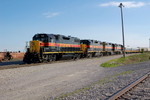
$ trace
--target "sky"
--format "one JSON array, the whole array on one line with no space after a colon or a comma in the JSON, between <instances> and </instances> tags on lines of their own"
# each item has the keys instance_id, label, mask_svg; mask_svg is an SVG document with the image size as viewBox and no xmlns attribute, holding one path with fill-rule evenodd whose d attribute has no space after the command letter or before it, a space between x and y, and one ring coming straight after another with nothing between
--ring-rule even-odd
<instances>
[{"instance_id":1,"label":"sky","mask_svg":"<svg viewBox=\"0 0 150 100\"><path fill-rule=\"evenodd\" d=\"M25 51L26 42L31 41L34 34L39 33L60 34L68 36L70 35L74 37L77 37L81 39L92 39L102 41L106 41L108 42L122 44L122 37L120 8L118 7L121 2L124 5L123 10L124 28L125 40L125 46L134 48L139 47L149 47L150 29L150 0L132 0L134 1L126 0L0 0L0 51L6 51L4 50L13 51Z\"/></svg>"}]
</instances>

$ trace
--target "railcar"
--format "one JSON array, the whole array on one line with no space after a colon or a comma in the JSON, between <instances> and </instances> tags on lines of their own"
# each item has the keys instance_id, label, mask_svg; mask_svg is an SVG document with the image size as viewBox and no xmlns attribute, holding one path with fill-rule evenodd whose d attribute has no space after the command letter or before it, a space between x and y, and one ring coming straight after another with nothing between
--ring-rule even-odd
<instances>
[{"instance_id":1,"label":"railcar","mask_svg":"<svg viewBox=\"0 0 150 100\"><path fill-rule=\"evenodd\" d=\"M81 40L81 44L83 44L85 46L85 48L83 52L84 53L84 57L93 57L93 56L101 56L103 51L103 45L101 41L97 41L97 40L87 40L85 39L85 40ZM83 50L83 49L82 50Z\"/></svg>"},{"instance_id":2,"label":"railcar","mask_svg":"<svg viewBox=\"0 0 150 100\"><path fill-rule=\"evenodd\" d=\"M102 54L107 55L120 54L122 54L123 50L123 45L111 43L107 42L103 42L103 49L104 53Z\"/></svg>"},{"instance_id":3,"label":"railcar","mask_svg":"<svg viewBox=\"0 0 150 100\"><path fill-rule=\"evenodd\" d=\"M23 61L27 63L34 62L36 62L51 61L60 59L63 55L69 55L69 54L73 56L75 58L79 57L79 55L80 57L82 53L83 55L83 51L81 47L83 45L80 45L80 39L75 37L60 35L53 34L49 34L41 33L43 34L38 34L34 35L33 39L34 40L30 41L30 46L27 51L24 57Z\"/></svg>"},{"instance_id":4,"label":"railcar","mask_svg":"<svg viewBox=\"0 0 150 100\"><path fill-rule=\"evenodd\" d=\"M114 48L113 46L114 50L114 53L117 54L122 54L123 52L123 45L119 44L114 44Z\"/></svg>"},{"instance_id":5,"label":"railcar","mask_svg":"<svg viewBox=\"0 0 150 100\"><path fill-rule=\"evenodd\" d=\"M112 55L114 52L113 44L108 42L103 42L103 55Z\"/></svg>"},{"instance_id":6,"label":"railcar","mask_svg":"<svg viewBox=\"0 0 150 100\"><path fill-rule=\"evenodd\" d=\"M131 48L127 47L129 48L125 48L125 53L128 54L133 53L137 53L141 52L140 49L141 48Z\"/></svg>"}]
</instances>

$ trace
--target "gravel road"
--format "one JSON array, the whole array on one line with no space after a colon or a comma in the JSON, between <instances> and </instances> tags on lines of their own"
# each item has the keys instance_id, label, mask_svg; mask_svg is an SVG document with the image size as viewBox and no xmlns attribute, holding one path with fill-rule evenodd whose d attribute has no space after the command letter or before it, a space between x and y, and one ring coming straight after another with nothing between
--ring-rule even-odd
<instances>
[{"instance_id":1,"label":"gravel road","mask_svg":"<svg viewBox=\"0 0 150 100\"><path fill-rule=\"evenodd\" d=\"M142 67L129 66L131 67L123 67L123 66L115 68L104 68L99 66L101 63L112 59L121 57L121 55L116 55L118 56L113 56L98 58L87 59L83 59L75 61L63 62L58 63L46 64L30 67L24 67L12 69L0 70L0 100L49 100L55 97L58 97L63 94L72 92L79 89L90 85L104 78L121 73L122 73L126 71L132 72L130 71L132 70L136 71L132 73L135 77L129 80L134 80L134 79L142 74L139 70L144 71L148 71L150 68L149 68L150 62L148 62L149 64L141 68ZM98 91L97 93L90 96L91 93L89 91L89 94L84 92L79 93L71 95L72 96L65 96L67 97L61 99L66 99L70 100L74 98L75 99L90 99L96 97L95 98L95 99L100 98L101 95L98 95L97 96ZM107 96L102 95L105 99L107 97L112 94L110 93L106 93ZM96 88L93 86L97 85L96 90L98 90L97 87L101 87L103 86L99 85L96 84L91 87ZM128 77L132 75L130 74L125 76L125 80L128 80ZM106 87L108 87L109 84L106 84ZM93 88L90 88L90 89L85 92L87 92ZM104 92L105 94L106 89L102 88L105 90ZM115 82L119 81L121 80L117 80ZM117 88L114 89L117 90ZM129 82L124 82L127 83ZM127 84L122 84L125 85Z\"/></svg>"}]
</instances>

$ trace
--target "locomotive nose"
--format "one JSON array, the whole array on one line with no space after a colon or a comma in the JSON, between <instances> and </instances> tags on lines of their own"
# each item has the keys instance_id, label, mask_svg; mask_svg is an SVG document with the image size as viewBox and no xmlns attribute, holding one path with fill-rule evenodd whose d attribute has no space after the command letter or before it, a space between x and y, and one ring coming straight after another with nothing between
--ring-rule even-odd
<instances>
[{"instance_id":1,"label":"locomotive nose","mask_svg":"<svg viewBox=\"0 0 150 100\"><path fill-rule=\"evenodd\" d=\"M40 53L40 41L30 41L30 52L31 52L34 53L32 52Z\"/></svg>"}]
</instances>

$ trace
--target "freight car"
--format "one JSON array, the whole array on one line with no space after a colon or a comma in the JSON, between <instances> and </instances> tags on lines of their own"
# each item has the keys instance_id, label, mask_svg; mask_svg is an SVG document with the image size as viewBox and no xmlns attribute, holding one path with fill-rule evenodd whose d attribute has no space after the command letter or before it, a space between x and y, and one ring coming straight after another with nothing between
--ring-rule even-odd
<instances>
[{"instance_id":1,"label":"freight car","mask_svg":"<svg viewBox=\"0 0 150 100\"><path fill-rule=\"evenodd\" d=\"M49 61L47 62L52 61L58 60L61 58L65 55L69 55L74 59L87 57L100 56L106 55L121 54L123 51L123 46L119 44L110 43L106 42L103 42L95 40L86 39L80 40L79 38L75 37L61 35L57 34L52 34L40 33L34 35L32 41L30 41L30 45L26 52L24 57L23 60L26 63L38 62Z\"/></svg>"},{"instance_id":2,"label":"freight car","mask_svg":"<svg viewBox=\"0 0 150 100\"><path fill-rule=\"evenodd\" d=\"M138 53L142 51L138 48L125 48L125 53L127 54L134 53Z\"/></svg>"}]
</instances>

